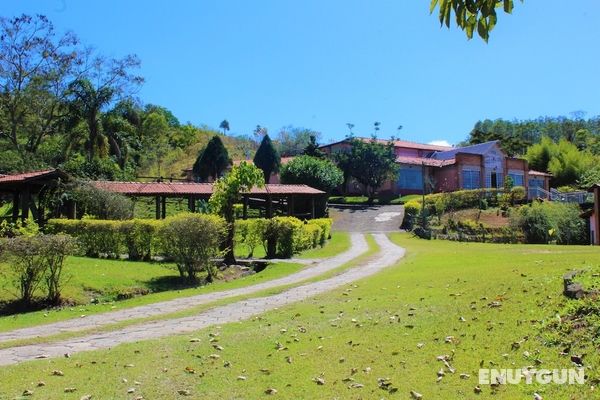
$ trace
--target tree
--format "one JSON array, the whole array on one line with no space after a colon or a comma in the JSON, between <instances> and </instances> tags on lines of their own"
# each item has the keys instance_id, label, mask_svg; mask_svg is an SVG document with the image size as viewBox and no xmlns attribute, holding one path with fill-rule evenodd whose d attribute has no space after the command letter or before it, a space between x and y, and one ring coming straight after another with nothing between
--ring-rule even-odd
<instances>
[{"instance_id":1,"label":"tree","mask_svg":"<svg viewBox=\"0 0 600 400\"><path fill-rule=\"evenodd\" d=\"M342 172L343 176L342 187L342 193L345 194L346 192L348 183L352 174L352 160L351 155L349 151L338 151L332 154L332 158L338 167Z\"/></svg>"},{"instance_id":2,"label":"tree","mask_svg":"<svg viewBox=\"0 0 600 400\"><path fill-rule=\"evenodd\" d=\"M318 144L315 136L311 134L309 144L306 146L303 152L304 155L307 155L312 157L321 158L325 157L325 153L322 152L319 148L319 144Z\"/></svg>"},{"instance_id":3,"label":"tree","mask_svg":"<svg viewBox=\"0 0 600 400\"><path fill-rule=\"evenodd\" d=\"M469 39L472 39L475 28L482 39L487 42L489 38L489 34L495 26L497 21L497 8L502 7L505 13L511 14L514 6L514 0L431 0L430 7L430 12L433 13L437 6L439 9L439 20L441 25L445 25L449 28L451 24L451 18L454 13L457 26L464 31Z\"/></svg>"},{"instance_id":4,"label":"tree","mask_svg":"<svg viewBox=\"0 0 600 400\"><path fill-rule=\"evenodd\" d=\"M227 131L231 130L230 129L230 126L228 121L229 120L225 119L220 123L219 128L223 130L223 134L226 135Z\"/></svg>"},{"instance_id":5,"label":"tree","mask_svg":"<svg viewBox=\"0 0 600 400\"><path fill-rule=\"evenodd\" d=\"M238 166L234 166L230 172L225 176L217 180L213 187L213 193L209 200L209 207L215 213L223 217L227 224L227 231L225 245L226 252L224 262L228 265L235 264L234 244L235 228L235 212L234 208L235 204L241 200L241 193L248 192L255 186L260 187L264 186L263 177L261 170L252 165L242 161Z\"/></svg>"},{"instance_id":6,"label":"tree","mask_svg":"<svg viewBox=\"0 0 600 400\"><path fill-rule=\"evenodd\" d=\"M226 149L219 136L216 135L211 138L206 147L198 157L193 167L194 176L200 181L204 182L209 178L213 178L213 181L220 177L231 164L227 149Z\"/></svg>"},{"instance_id":7,"label":"tree","mask_svg":"<svg viewBox=\"0 0 600 400\"><path fill-rule=\"evenodd\" d=\"M276 140L279 153L283 156L293 156L302 154L304 149L309 145L311 136L314 136L317 142L320 138L322 133L309 129L289 126L281 129Z\"/></svg>"},{"instance_id":8,"label":"tree","mask_svg":"<svg viewBox=\"0 0 600 400\"><path fill-rule=\"evenodd\" d=\"M394 179L397 175L398 167L395 161L395 155L393 142L389 141L386 145L379 143L374 138L369 141L365 141L354 139L351 140L351 147L350 156L351 164L350 168L351 174L357 181L363 185L365 194L369 199L369 203L373 202L377 190L387 179Z\"/></svg>"},{"instance_id":9,"label":"tree","mask_svg":"<svg viewBox=\"0 0 600 400\"><path fill-rule=\"evenodd\" d=\"M129 55L121 59L108 59L98 56L90 59L85 77L76 80L69 85L70 110L73 116L78 117L87 125L88 139L86 144L88 160L92 160L97 154L97 150L106 146L102 128L101 119L102 112L111 104L130 96L137 87L143 83L143 78L134 74L130 71L140 67L140 61L135 55Z\"/></svg>"},{"instance_id":10,"label":"tree","mask_svg":"<svg viewBox=\"0 0 600 400\"><path fill-rule=\"evenodd\" d=\"M57 37L53 24L43 15L34 16L22 15L11 19L0 18L0 137L8 142L11 148L22 156L26 153L35 154L44 139L61 133L61 124L67 110L64 104L67 82L77 74L77 67L80 62L80 55L76 48L79 43L75 35L70 33Z\"/></svg>"},{"instance_id":11,"label":"tree","mask_svg":"<svg viewBox=\"0 0 600 400\"><path fill-rule=\"evenodd\" d=\"M264 179L264 183L268 183L272 173L278 173L280 166L280 157L271 140L268 134L263 137L263 138L253 160L254 164L261 170L263 171Z\"/></svg>"},{"instance_id":12,"label":"tree","mask_svg":"<svg viewBox=\"0 0 600 400\"><path fill-rule=\"evenodd\" d=\"M281 172L281 182L285 184L305 184L329 193L343 182L343 173L331 160L317 158L306 155L295 157L295 158L283 166Z\"/></svg>"}]
</instances>

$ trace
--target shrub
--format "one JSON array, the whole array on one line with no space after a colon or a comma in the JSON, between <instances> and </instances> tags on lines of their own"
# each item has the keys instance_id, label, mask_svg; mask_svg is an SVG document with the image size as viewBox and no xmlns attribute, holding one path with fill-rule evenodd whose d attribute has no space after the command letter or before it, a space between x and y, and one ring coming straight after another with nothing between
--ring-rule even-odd
<instances>
[{"instance_id":1,"label":"shrub","mask_svg":"<svg viewBox=\"0 0 600 400\"><path fill-rule=\"evenodd\" d=\"M155 246L156 238L156 234L161 224L161 221L141 219L133 219L135 220L124 221L120 223L119 230L123 241L128 253L129 260L150 260Z\"/></svg>"},{"instance_id":2,"label":"shrub","mask_svg":"<svg viewBox=\"0 0 600 400\"><path fill-rule=\"evenodd\" d=\"M33 236L39 234L39 227L32 215L25 221L23 221L20 219L14 222L10 222L6 219L0 222L0 238L5 237L9 238L23 235L26 236Z\"/></svg>"},{"instance_id":3,"label":"shrub","mask_svg":"<svg viewBox=\"0 0 600 400\"><path fill-rule=\"evenodd\" d=\"M12 269L15 285L19 293L19 299L26 305L31 304L35 292L45 280L48 290L47 294L48 300L56 305L60 300L60 294L63 264L65 257L74 251L74 242L72 238L66 235L46 235L26 236L22 235L5 240L2 245L3 251L10 260L8 264Z\"/></svg>"},{"instance_id":4,"label":"shrub","mask_svg":"<svg viewBox=\"0 0 600 400\"><path fill-rule=\"evenodd\" d=\"M343 173L331 160L313 157L306 155L296 157L281 168L281 182L287 184L305 184L329 193L343 183Z\"/></svg>"},{"instance_id":5,"label":"shrub","mask_svg":"<svg viewBox=\"0 0 600 400\"><path fill-rule=\"evenodd\" d=\"M235 232L236 236L236 242L245 245L249 250L248 258L253 257L254 251L258 245L264 244L265 238L265 233L267 228L268 220L263 218L256 218L258 219L240 220L236 221L236 228Z\"/></svg>"},{"instance_id":6,"label":"shrub","mask_svg":"<svg viewBox=\"0 0 600 400\"><path fill-rule=\"evenodd\" d=\"M587 231L585 227L585 223L579 216L580 211L578 206L573 204L569 204L546 202L543 203L535 202L530 205L521 207L518 212L511 220L511 225L522 231L528 243L547 243L554 239L559 244L582 244L587 243Z\"/></svg>"},{"instance_id":7,"label":"shrub","mask_svg":"<svg viewBox=\"0 0 600 400\"><path fill-rule=\"evenodd\" d=\"M219 249L225 237L227 227L223 218L212 215L184 213L166 219L159 231L161 249L165 255L174 259L181 277L191 283L196 283L198 272L205 271L207 275L206 282L212 282L214 278L213 263L212 259L222 254Z\"/></svg>"},{"instance_id":8,"label":"shrub","mask_svg":"<svg viewBox=\"0 0 600 400\"><path fill-rule=\"evenodd\" d=\"M331 238L331 231L333 220L329 218L319 218L308 221L308 224L314 224L318 225L321 229L321 233L318 244L323 247L326 241Z\"/></svg>"},{"instance_id":9,"label":"shrub","mask_svg":"<svg viewBox=\"0 0 600 400\"><path fill-rule=\"evenodd\" d=\"M75 237L79 242L81 251L88 257L98 257L102 255L115 258L120 254L120 242L121 236L119 230L119 221L85 219L81 220L52 219L47 222L46 231L49 233L65 233Z\"/></svg>"},{"instance_id":10,"label":"shrub","mask_svg":"<svg viewBox=\"0 0 600 400\"><path fill-rule=\"evenodd\" d=\"M40 237L43 242L43 258L45 262L45 281L47 289L47 298L51 305L59 305L61 301L61 296L62 284L64 279L63 270L64 259L75 252L76 246L76 242L71 236L63 234L57 235L45 235Z\"/></svg>"},{"instance_id":11,"label":"shrub","mask_svg":"<svg viewBox=\"0 0 600 400\"><path fill-rule=\"evenodd\" d=\"M403 227L407 229L412 229L415 224L417 216L418 216L421 210L421 202L416 200L412 200L405 203L404 208L405 213L403 223Z\"/></svg>"},{"instance_id":12,"label":"shrub","mask_svg":"<svg viewBox=\"0 0 600 400\"><path fill-rule=\"evenodd\" d=\"M133 203L130 199L123 195L103 190L88 183L84 183L76 186L72 189L71 194L77 205L79 215L88 215L96 217L100 219L119 220L131 219L133 215Z\"/></svg>"}]
</instances>

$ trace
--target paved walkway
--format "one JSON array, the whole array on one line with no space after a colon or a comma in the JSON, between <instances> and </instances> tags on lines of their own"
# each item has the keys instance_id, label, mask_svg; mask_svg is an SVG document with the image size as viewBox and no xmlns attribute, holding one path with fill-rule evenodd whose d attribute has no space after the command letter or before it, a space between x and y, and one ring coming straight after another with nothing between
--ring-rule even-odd
<instances>
[{"instance_id":1,"label":"paved walkway","mask_svg":"<svg viewBox=\"0 0 600 400\"><path fill-rule=\"evenodd\" d=\"M241 321L276 308L312 297L374 274L385 268L394 264L404 256L404 249L394 244L383 234L375 234L374 237L381 250L373 259L365 264L348 270L336 276L323 280L306 284L286 290L279 294L239 301L227 305L216 307L193 316L173 319L148 322L130 326L123 329L45 344L39 344L16 347L0 350L0 365L9 365L42 357L59 357L67 353L72 353L110 348L123 343L159 338L176 334L188 333L214 325ZM353 247L361 241L353 234Z\"/></svg>"},{"instance_id":2,"label":"paved walkway","mask_svg":"<svg viewBox=\"0 0 600 400\"><path fill-rule=\"evenodd\" d=\"M349 250L336 256L316 261L311 265L296 273L280 278L249 286L217 292L195 295L146 305L87 316L83 318L71 319L54 323L0 333L0 342L13 340L51 336L65 332L74 332L101 327L107 325L130 320L150 317L172 313L209 303L228 298L255 293L263 290L296 283L313 278L353 260L368 250L368 245L363 235L357 233L351 235L351 246Z\"/></svg>"},{"instance_id":3,"label":"paved walkway","mask_svg":"<svg viewBox=\"0 0 600 400\"><path fill-rule=\"evenodd\" d=\"M400 230L404 216L404 207L400 205L365 206L361 205L330 205L329 210L330 216L334 219L333 229L338 231L357 232L396 232Z\"/></svg>"}]
</instances>

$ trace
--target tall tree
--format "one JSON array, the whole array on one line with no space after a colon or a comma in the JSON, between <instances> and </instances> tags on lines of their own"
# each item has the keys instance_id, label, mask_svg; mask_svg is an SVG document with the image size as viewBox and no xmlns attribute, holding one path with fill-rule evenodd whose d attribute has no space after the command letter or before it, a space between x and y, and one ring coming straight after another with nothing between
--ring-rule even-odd
<instances>
[{"instance_id":1,"label":"tall tree","mask_svg":"<svg viewBox=\"0 0 600 400\"><path fill-rule=\"evenodd\" d=\"M395 155L393 141L389 141L386 145L379 143L374 139L366 141L355 139L351 140L351 149L350 153L351 165L351 174L364 188L365 194L368 198L369 203L372 203L378 190L386 180L390 179L395 180L398 172L398 167L395 161Z\"/></svg>"},{"instance_id":2,"label":"tall tree","mask_svg":"<svg viewBox=\"0 0 600 400\"><path fill-rule=\"evenodd\" d=\"M317 141L321 138L321 133L310 129L293 127L294 126L288 126L281 129L277 136L277 146L279 153L283 156L293 156L302 154L303 151L310 142L310 137L314 136Z\"/></svg>"},{"instance_id":3,"label":"tall tree","mask_svg":"<svg viewBox=\"0 0 600 400\"><path fill-rule=\"evenodd\" d=\"M264 178L264 182L268 184L271 174L276 173L279 171L281 161L279 154L275 148L268 134L263 137L263 138L253 160L254 164L263 171Z\"/></svg>"},{"instance_id":4,"label":"tall tree","mask_svg":"<svg viewBox=\"0 0 600 400\"><path fill-rule=\"evenodd\" d=\"M303 154L306 155L317 158L323 158L325 157L325 153L324 153L319 149L319 145L315 136L311 135L310 137L310 141L303 151Z\"/></svg>"},{"instance_id":5,"label":"tall tree","mask_svg":"<svg viewBox=\"0 0 600 400\"><path fill-rule=\"evenodd\" d=\"M223 130L223 134L226 135L227 131L231 130L230 129L230 126L228 121L229 120L225 119L220 123L219 128Z\"/></svg>"},{"instance_id":6,"label":"tall tree","mask_svg":"<svg viewBox=\"0 0 600 400\"><path fill-rule=\"evenodd\" d=\"M256 167L243 161L238 166L234 166L229 174L219 179L215 183L213 193L209 201L209 205L212 211L217 214L222 216L228 224L225 247L226 251L224 262L228 265L235 264L234 244L235 228L235 218L234 205L241 200L241 193L250 191L255 186L264 187L261 171Z\"/></svg>"},{"instance_id":7,"label":"tall tree","mask_svg":"<svg viewBox=\"0 0 600 400\"><path fill-rule=\"evenodd\" d=\"M142 77L134 74L131 70L140 67L140 61L135 55L129 55L121 59L108 59L98 56L94 57L88 56L88 64L85 78L78 79L69 85L70 108L73 115L77 116L87 124L88 138L86 146L87 150L88 160L92 160L96 155L96 150L103 146L104 137L100 118L104 110L112 104L130 96L144 81Z\"/></svg>"},{"instance_id":8,"label":"tall tree","mask_svg":"<svg viewBox=\"0 0 600 400\"><path fill-rule=\"evenodd\" d=\"M34 16L23 15L10 19L0 18L0 139L5 139L12 149L22 155L26 153L35 154L44 138L61 133L61 123L67 111L64 105L68 81L77 75L77 68L81 59L77 50L78 40L71 32L57 37L53 24L43 15Z\"/></svg>"},{"instance_id":9,"label":"tall tree","mask_svg":"<svg viewBox=\"0 0 600 400\"><path fill-rule=\"evenodd\" d=\"M219 136L215 135L211 139L204 150L199 155L193 167L193 173L197 180L204 182L209 178L212 178L214 182L221 176L231 164L231 161L227 150L223 144Z\"/></svg>"}]
</instances>

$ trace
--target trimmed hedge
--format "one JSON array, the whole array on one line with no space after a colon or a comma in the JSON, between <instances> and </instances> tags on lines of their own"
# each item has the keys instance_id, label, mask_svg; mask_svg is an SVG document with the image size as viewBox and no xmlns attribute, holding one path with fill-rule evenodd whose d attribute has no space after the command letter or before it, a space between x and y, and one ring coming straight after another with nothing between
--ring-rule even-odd
<instances>
[{"instance_id":1,"label":"trimmed hedge","mask_svg":"<svg viewBox=\"0 0 600 400\"><path fill-rule=\"evenodd\" d=\"M258 244L264 245L268 258L289 258L296 253L319 246L323 246L331 234L332 220L327 218L316 219L303 222L297 218L293 217L276 217L272 219L253 219L236 221L236 239L238 243L245 244L250 250L250 256Z\"/></svg>"},{"instance_id":2,"label":"trimmed hedge","mask_svg":"<svg viewBox=\"0 0 600 400\"><path fill-rule=\"evenodd\" d=\"M163 253L158 237L158 232L165 223L161 220L139 219L121 221L86 219L79 220L59 219L52 219L47 222L46 230L50 233L66 233L78 239L81 251L87 256L117 258L123 253L127 253L130 260L148 260L153 256ZM272 219L261 218L236 221L236 242L248 246L250 258L258 245L264 246L269 258L288 258L301 251L324 245L331 234L332 219L323 218L306 221L302 221L294 217L276 217Z\"/></svg>"}]
</instances>

